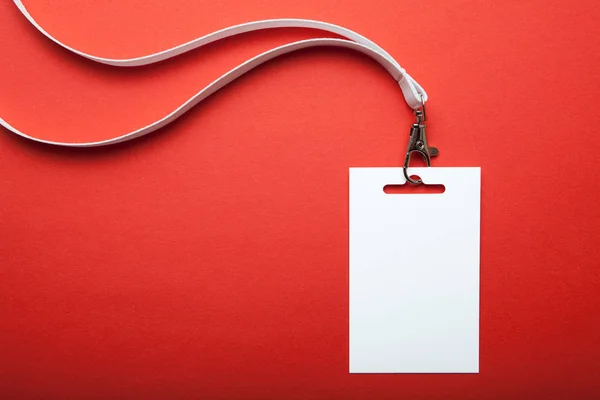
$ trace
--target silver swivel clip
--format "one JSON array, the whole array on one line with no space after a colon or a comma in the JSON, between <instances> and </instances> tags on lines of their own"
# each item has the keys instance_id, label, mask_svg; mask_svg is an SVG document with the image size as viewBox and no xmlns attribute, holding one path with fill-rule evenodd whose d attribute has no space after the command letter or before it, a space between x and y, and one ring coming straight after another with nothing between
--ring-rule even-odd
<instances>
[{"instance_id":1,"label":"silver swivel clip","mask_svg":"<svg viewBox=\"0 0 600 400\"><path fill-rule=\"evenodd\" d=\"M415 110L415 114L417 121L411 126L409 142L403 169L404 175L407 181L416 185L423 183L422 179L415 180L410 177L407 171L409 167L412 153L418 153L422 155L428 167L431 167L431 158L435 157L439 154L439 150L434 147L429 147L427 141L425 120L426 122L426 111L424 102L422 102L422 106L420 110Z\"/></svg>"}]
</instances>

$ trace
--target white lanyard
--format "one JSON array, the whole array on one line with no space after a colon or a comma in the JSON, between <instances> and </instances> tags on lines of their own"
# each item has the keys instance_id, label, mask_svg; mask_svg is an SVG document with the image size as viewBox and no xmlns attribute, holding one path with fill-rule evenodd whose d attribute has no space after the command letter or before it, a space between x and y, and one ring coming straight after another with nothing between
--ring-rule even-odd
<instances>
[{"instance_id":1,"label":"white lanyard","mask_svg":"<svg viewBox=\"0 0 600 400\"><path fill-rule=\"evenodd\" d=\"M179 55L213 42L244 33L266 29L295 27L317 29L339 35L347 39L319 38L299 41L277 47L252 58L226 73L201 90L176 109L164 117L146 126L111 139L93 142L58 142L40 139L23 133L0 117L0 125L22 137L47 144L74 147L92 147L119 143L139 137L159 129L172 122L200 102L241 76L260 65L276 57L306 48L329 46L353 49L370 56L381 64L399 84L408 105L417 111L427 100L426 92L386 51L368 39L348 29L324 22L300 19L276 19L250 22L222 29L173 48L145 56L128 59L110 59L87 54L68 46L55 38L41 27L30 14L21 0L12 0L29 22L48 38L65 49L95 62L122 67L132 67L153 64Z\"/></svg>"}]
</instances>

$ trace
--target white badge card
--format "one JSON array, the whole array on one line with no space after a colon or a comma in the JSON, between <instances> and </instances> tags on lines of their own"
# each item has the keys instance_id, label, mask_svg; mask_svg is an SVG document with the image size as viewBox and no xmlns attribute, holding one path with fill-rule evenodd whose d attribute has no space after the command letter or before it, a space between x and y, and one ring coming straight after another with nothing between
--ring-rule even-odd
<instances>
[{"instance_id":1,"label":"white badge card","mask_svg":"<svg viewBox=\"0 0 600 400\"><path fill-rule=\"evenodd\" d=\"M411 174L416 174L427 184L445 185L444 193L410 194L388 194L384 192L385 185L406 184L402 168L350 168L350 214L349 297L350 303L349 352L351 373L479 373L479 283L480 227L480 168L410 168Z\"/></svg>"}]
</instances>

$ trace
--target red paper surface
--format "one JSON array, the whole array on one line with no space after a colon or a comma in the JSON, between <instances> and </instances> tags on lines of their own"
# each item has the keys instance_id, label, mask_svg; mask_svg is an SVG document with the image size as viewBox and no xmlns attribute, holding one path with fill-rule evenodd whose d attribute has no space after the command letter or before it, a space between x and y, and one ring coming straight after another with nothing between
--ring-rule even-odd
<instances>
[{"instance_id":1,"label":"red paper surface","mask_svg":"<svg viewBox=\"0 0 600 400\"><path fill-rule=\"evenodd\" d=\"M2 399L192 399L417 399L598 398L600 394L600 224L599 189L600 7L596 1L391 1L363 2L262 0L258 2L181 0L59 1L26 0L32 14L48 31L73 47L104 57L133 57L161 50L232 24L273 17L317 18L352 28L382 45L430 92L428 140L441 151L435 166L482 166L481 307L481 373L477 375L348 375L348 166L400 166L413 117L394 81L372 59L343 50L310 50L269 63L202 104L173 125L147 137L109 148L76 150L34 144L5 131L0 132L0 393ZM0 108L2 117L25 133L52 140L98 140L116 136L162 117L217 76L246 59L276 45L321 34L303 30L279 30L227 40L157 66L125 70L98 65L63 51L32 28L9 0L0 4Z\"/></svg>"}]
</instances>

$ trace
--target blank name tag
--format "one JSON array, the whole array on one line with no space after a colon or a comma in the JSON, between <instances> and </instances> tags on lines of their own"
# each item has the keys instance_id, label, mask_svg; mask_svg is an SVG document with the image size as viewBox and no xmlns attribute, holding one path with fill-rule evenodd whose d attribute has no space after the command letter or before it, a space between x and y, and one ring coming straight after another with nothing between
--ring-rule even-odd
<instances>
[{"instance_id":1,"label":"blank name tag","mask_svg":"<svg viewBox=\"0 0 600 400\"><path fill-rule=\"evenodd\" d=\"M480 235L480 168L411 168L410 172L421 177L426 184L445 185L444 193L415 194L411 193L389 194L384 192L385 186L405 183L402 168L350 168L350 286L349 290L350 306L350 373L477 373L479 369L479 269Z\"/></svg>"}]
</instances>

